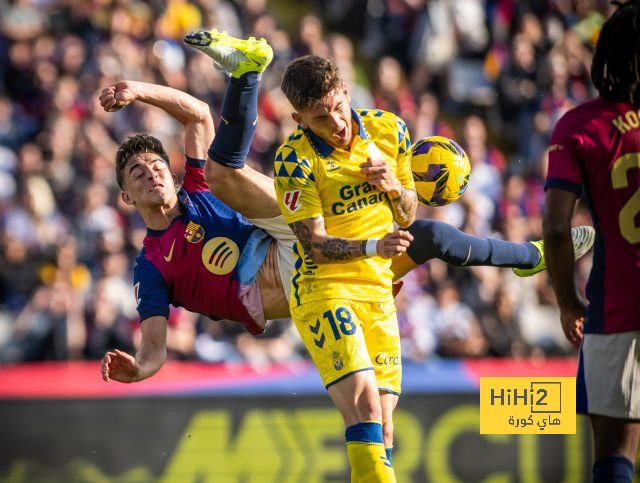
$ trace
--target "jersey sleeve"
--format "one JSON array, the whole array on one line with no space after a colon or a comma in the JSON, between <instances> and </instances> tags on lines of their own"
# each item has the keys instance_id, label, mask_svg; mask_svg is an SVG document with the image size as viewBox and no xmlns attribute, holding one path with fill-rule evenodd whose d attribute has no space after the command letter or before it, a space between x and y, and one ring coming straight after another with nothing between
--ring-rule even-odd
<instances>
[{"instance_id":1,"label":"jersey sleeve","mask_svg":"<svg viewBox=\"0 0 640 483\"><path fill-rule=\"evenodd\" d=\"M294 149L287 145L283 145L277 152L275 162L275 176L274 181L279 208L286 222L291 223L323 215L322 206L313 171L310 163L307 159L299 157Z\"/></svg>"},{"instance_id":2,"label":"jersey sleeve","mask_svg":"<svg viewBox=\"0 0 640 483\"><path fill-rule=\"evenodd\" d=\"M206 160L204 160L193 158L186 156L185 173L182 185L187 192L200 192L209 190L204 178L204 167L206 163Z\"/></svg>"},{"instance_id":3,"label":"jersey sleeve","mask_svg":"<svg viewBox=\"0 0 640 483\"><path fill-rule=\"evenodd\" d=\"M153 316L162 316L168 319L169 313L169 303L168 290L165 282L161 274L157 268L141 254L137 261L134 271L134 289L137 308L141 321Z\"/></svg>"},{"instance_id":4,"label":"jersey sleeve","mask_svg":"<svg viewBox=\"0 0 640 483\"><path fill-rule=\"evenodd\" d=\"M396 176L403 186L407 189L415 190L415 185L411 169L412 154L411 153L411 144L409 131L404 121L400 118L396 117L398 141L398 149L396 171Z\"/></svg>"},{"instance_id":5,"label":"jersey sleeve","mask_svg":"<svg viewBox=\"0 0 640 483\"><path fill-rule=\"evenodd\" d=\"M549 149L549 153L548 170L545 185L545 190L549 188L558 188L570 191L574 193L578 196L581 194L583 181L577 154L581 144L581 137L572 127L571 112L561 118L556 125L552 134Z\"/></svg>"}]
</instances>

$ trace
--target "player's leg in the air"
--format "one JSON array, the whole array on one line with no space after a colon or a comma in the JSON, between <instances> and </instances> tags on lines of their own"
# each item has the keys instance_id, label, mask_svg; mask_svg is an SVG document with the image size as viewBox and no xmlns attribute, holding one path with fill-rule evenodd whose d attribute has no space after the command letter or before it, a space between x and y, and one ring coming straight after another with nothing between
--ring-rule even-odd
<instances>
[{"instance_id":1,"label":"player's leg in the air","mask_svg":"<svg viewBox=\"0 0 640 483\"><path fill-rule=\"evenodd\" d=\"M531 276L546 269L543 241L517 243L491 238L479 238L465 233L448 224L431 220L418 220L407 229L415 237L406 253L392 259L392 268L396 280L428 260L436 258L454 266L483 266L512 267L515 274L522 277ZM575 258L578 259L587 253L592 246L595 239L595 231L590 226L580 226L572 229Z\"/></svg>"},{"instance_id":2,"label":"player's leg in the air","mask_svg":"<svg viewBox=\"0 0 640 483\"><path fill-rule=\"evenodd\" d=\"M258 86L261 75L272 60L272 49L264 39L237 39L215 29L210 31L201 31L189 34L184 39L186 44L201 51L213 59L215 67L228 73L230 78L223 103L220 122L214 139L208 152L209 158L205 168L205 178L212 193L233 209L252 219L272 218L281 215L275 197L272 179L244 164L257 127L257 116Z\"/></svg>"},{"instance_id":3,"label":"player's leg in the air","mask_svg":"<svg viewBox=\"0 0 640 483\"><path fill-rule=\"evenodd\" d=\"M284 295L289 296L289 280L293 270L294 256L291 248L296 240L295 236L283 219L277 204L273 180L244 164L257 127L258 86L261 75L272 59L272 48L262 39L250 38L246 40L236 39L217 30L196 32L185 37L186 44L199 50L211 57L216 67L225 70L231 77L226 91L217 133L208 152L209 158L205 168L205 178L212 193L231 208L245 216L252 223L268 232L277 241L277 260L274 265L279 275Z\"/></svg>"}]
</instances>

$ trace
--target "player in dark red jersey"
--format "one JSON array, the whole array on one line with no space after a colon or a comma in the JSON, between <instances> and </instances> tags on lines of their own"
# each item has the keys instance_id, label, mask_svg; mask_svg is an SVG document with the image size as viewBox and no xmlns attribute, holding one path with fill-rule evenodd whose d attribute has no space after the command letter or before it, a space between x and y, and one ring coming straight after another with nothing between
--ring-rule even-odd
<instances>
[{"instance_id":1,"label":"player in dark red jersey","mask_svg":"<svg viewBox=\"0 0 640 483\"><path fill-rule=\"evenodd\" d=\"M266 319L289 316L288 304L281 280L288 279L293 267L280 254L290 251L287 236L293 241L293 235L285 233L279 240L277 231L263 231L260 216L268 206L245 210L245 215L257 217L251 223L210 193L205 177L207 158L231 163L244 161L255 131L259 77L272 59L271 47L263 40L239 40L217 31L207 32L210 53L219 67L230 75L222 113L223 119L218 134L209 148L215 133L208 105L187 94L164 86L130 81L121 81L103 89L99 100L106 111L115 111L135 101L159 107L184 125L186 163L184 180L178 190L177 178L171 173L168 156L159 140L144 134L133 136L120 146L116 158L116 175L124 203L136 206L148 229L134 271L135 294L141 321L142 343L135 357L118 350L106 353L101 366L104 381L135 382L149 377L159 370L166 358L166 327L170 304L214 318L223 318L240 322L253 334L262 333ZM262 186L255 182L245 189L244 196L253 199ZM272 212L278 212L274 199Z\"/></svg>"},{"instance_id":2,"label":"player in dark red jersey","mask_svg":"<svg viewBox=\"0 0 640 483\"><path fill-rule=\"evenodd\" d=\"M576 345L581 342L577 383L577 410L590 416L595 441L594 482L631 482L640 434L640 317L637 304L640 293L640 0L631 0L621 5L604 24L597 43L591 71L592 80L600 96L573 109L560 119L553 132L549 152L549 166L546 184L546 207L543 220L544 241L548 267L561 312L561 321L566 337ZM586 307L577 294L574 282L574 257L569 231L575 203L582 192L588 200L596 232L592 268L586 290L588 303Z\"/></svg>"}]
</instances>

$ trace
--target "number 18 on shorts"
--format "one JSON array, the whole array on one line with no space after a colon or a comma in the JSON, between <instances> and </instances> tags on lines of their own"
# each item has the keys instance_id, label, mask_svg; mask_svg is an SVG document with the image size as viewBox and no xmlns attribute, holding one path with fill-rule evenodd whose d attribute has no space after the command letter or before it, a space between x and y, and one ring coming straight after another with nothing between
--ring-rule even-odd
<instances>
[{"instance_id":1,"label":"number 18 on shorts","mask_svg":"<svg viewBox=\"0 0 640 483\"><path fill-rule=\"evenodd\" d=\"M389 298L383 302L358 301L335 299L308 302L292 309L292 317L304 343L312 358L326 387L358 371L374 370L380 389L399 394L401 385L401 363L398 327L393 299Z\"/></svg>"}]
</instances>

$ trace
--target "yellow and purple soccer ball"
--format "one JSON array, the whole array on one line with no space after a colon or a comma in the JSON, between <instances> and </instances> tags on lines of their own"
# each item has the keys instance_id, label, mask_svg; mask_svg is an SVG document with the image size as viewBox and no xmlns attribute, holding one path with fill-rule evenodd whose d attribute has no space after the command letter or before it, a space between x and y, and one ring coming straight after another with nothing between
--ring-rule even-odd
<instances>
[{"instance_id":1,"label":"yellow and purple soccer ball","mask_svg":"<svg viewBox=\"0 0 640 483\"><path fill-rule=\"evenodd\" d=\"M428 206L443 206L459 199L468 186L471 168L467 154L454 140L441 136L432 136L421 139L412 145L412 170L419 202Z\"/></svg>"}]
</instances>

